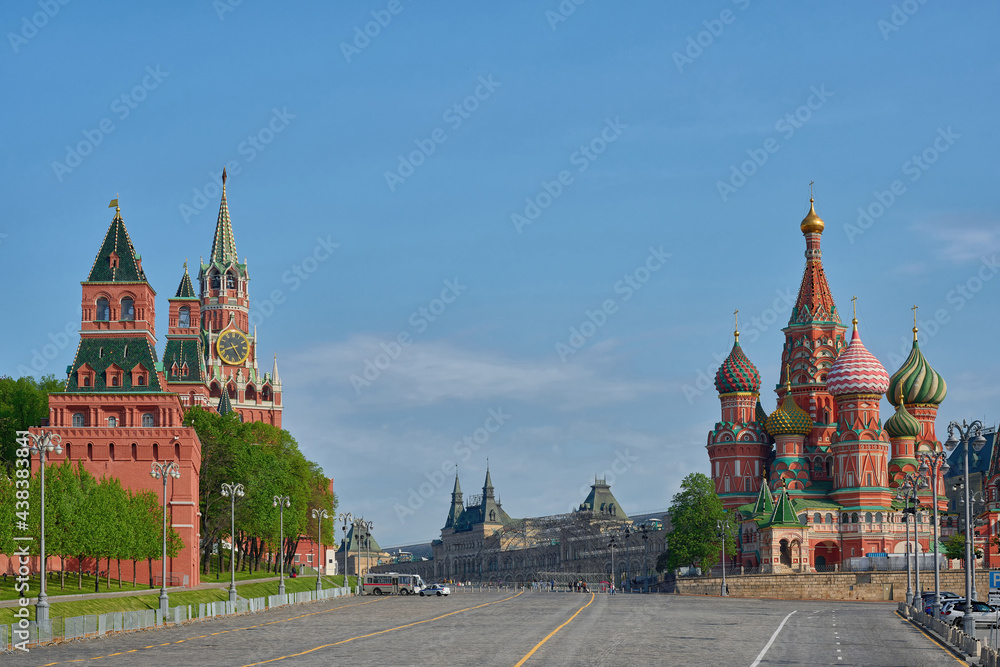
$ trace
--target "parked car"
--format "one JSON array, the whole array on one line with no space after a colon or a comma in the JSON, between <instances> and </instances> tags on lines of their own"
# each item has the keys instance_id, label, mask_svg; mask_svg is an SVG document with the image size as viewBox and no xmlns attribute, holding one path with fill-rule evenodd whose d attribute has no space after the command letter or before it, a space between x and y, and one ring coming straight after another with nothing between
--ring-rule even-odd
<instances>
[{"instance_id":1,"label":"parked car","mask_svg":"<svg viewBox=\"0 0 1000 667\"><path fill-rule=\"evenodd\" d=\"M420 591L420 596L447 596L451 592L449 587L441 584L433 584Z\"/></svg>"},{"instance_id":2,"label":"parked car","mask_svg":"<svg viewBox=\"0 0 1000 667\"><path fill-rule=\"evenodd\" d=\"M921 594L924 610L926 613L931 614L935 596L934 592L925 592ZM940 593L942 608L945 603L964 599L964 597L952 592L943 591Z\"/></svg>"},{"instance_id":3,"label":"parked car","mask_svg":"<svg viewBox=\"0 0 1000 667\"><path fill-rule=\"evenodd\" d=\"M972 614L976 626L995 627L1000 623L1000 610L999 610L984 602L973 600L972 605ZM959 626L963 624L966 611L966 602L965 599L947 602L942 605L941 618L944 622Z\"/></svg>"}]
</instances>

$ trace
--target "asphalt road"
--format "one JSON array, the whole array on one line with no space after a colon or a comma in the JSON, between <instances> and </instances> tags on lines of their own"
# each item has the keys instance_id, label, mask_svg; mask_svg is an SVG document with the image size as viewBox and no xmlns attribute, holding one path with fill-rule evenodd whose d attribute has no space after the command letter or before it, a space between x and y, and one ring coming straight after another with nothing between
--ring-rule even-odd
<instances>
[{"instance_id":1,"label":"asphalt road","mask_svg":"<svg viewBox=\"0 0 1000 667\"><path fill-rule=\"evenodd\" d=\"M169 629L33 649L0 659L4 666L106 665L123 667L146 666L349 665L641 665L848 665L955 666L957 659L895 614L893 604L726 599L664 595L603 595L529 592L518 595L511 593L454 594L445 598L393 597L339 599L233 618L194 623Z\"/></svg>"}]
</instances>

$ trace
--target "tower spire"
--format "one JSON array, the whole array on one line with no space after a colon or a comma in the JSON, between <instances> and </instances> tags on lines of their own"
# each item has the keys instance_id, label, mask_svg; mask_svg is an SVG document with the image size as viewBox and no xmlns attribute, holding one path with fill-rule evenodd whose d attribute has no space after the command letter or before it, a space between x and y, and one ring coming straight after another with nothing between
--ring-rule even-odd
<instances>
[{"instance_id":1,"label":"tower spire","mask_svg":"<svg viewBox=\"0 0 1000 667\"><path fill-rule=\"evenodd\" d=\"M735 342L739 343L739 336L740 334L738 326L738 308L734 312L734 332Z\"/></svg>"},{"instance_id":2,"label":"tower spire","mask_svg":"<svg viewBox=\"0 0 1000 667\"><path fill-rule=\"evenodd\" d=\"M224 168L222 177L223 189L216 229L209 261L226 266L238 263L238 256L235 244L235 239L229 213L226 192L226 173Z\"/></svg>"}]
</instances>

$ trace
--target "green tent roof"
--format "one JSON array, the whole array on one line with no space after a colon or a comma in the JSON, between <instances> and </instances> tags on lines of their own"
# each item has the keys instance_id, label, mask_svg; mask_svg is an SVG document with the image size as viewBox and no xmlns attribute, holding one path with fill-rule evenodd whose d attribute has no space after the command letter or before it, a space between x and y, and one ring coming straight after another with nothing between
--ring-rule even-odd
<instances>
[{"instance_id":1,"label":"green tent roof","mask_svg":"<svg viewBox=\"0 0 1000 667\"><path fill-rule=\"evenodd\" d=\"M129 283L146 282L146 277L141 267L140 257L136 253L120 213L116 211L115 216L107 232L101 247L96 257L90 273L86 282L125 282Z\"/></svg>"}]
</instances>

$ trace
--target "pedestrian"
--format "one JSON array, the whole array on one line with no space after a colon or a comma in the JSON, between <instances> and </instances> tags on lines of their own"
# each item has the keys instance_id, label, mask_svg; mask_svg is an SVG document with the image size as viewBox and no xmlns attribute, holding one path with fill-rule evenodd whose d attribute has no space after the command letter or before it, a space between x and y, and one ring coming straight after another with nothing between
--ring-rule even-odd
<instances>
[{"instance_id":1,"label":"pedestrian","mask_svg":"<svg viewBox=\"0 0 1000 667\"><path fill-rule=\"evenodd\" d=\"M612 583L610 587L610 594L612 595L616 595L616 590L614 584Z\"/></svg>"}]
</instances>

